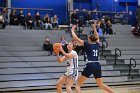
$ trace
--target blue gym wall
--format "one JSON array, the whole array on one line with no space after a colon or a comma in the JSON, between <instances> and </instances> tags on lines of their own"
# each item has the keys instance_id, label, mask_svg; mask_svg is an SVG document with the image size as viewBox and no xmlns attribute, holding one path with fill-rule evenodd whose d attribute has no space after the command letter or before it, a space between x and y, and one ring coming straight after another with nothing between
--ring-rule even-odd
<instances>
[{"instance_id":1,"label":"blue gym wall","mask_svg":"<svg viewBox=\"0 0 140 93\"><path fill-rule=\"evenodd\" d=\"M92 8L92 4L91 0L74 0L74 9L79 9L80 10L84 9L91 10Z\"/></svg>"},{"instance_id":2,"label":"blue gym wall","mask_svg":"<svg viewBox=\"0 0 140 93\"><path fill-rule=\"evenodd\" d=\"M119 1L115 3L114 0L74 0L74 9L78 9L82 10L80 9L94 10L98 5L98 10L103 11L110 11L114 12L115 10L115 4L116 6L116 11L119 12L127 10L125 9L125 5L121 3L128 2L129 2L129 8L128 6L129 11L132 11L132 15L129 15L129 23L133 25L137 24L136 23L135 18L135 14L137 7L138 0L117 0ZM68 14L67 11L67 6L66 4L67 0L12 0L12 7L16 7L29 8L45 8L54 9L54 14L58 15L59 19L59 22L62 23L66 23L67 21ZM0 0L1 1L3 0Z\"/></svg>"},{"instance_id":3,"label":"blue gym wall","mask_svg":"<svg viewBox=\"0 0 140 93\"><path fill-rule=\"evenodd\" d=\"M64 23L66 22L66 16L67 18L66 12L67 14L66 10L67 12L66 5L66 1L68 0L12 0L11 6L13 7L24 8L40 8L53 9L54 10L53 13L54 15L58 15L60 25L62 23Z\"/></svg>"},{"instance_id":4,"label":"blue gym wall","mask_svg":"<svg viewBox=\"0 0 140 93\"><path fill-rule=\"evenodd\" d=\"M0 0L0 7L2 7L3 1L4 0Z\"/></svg>"},{"instance_id":5,"label":"blue gym wall","mask_svg":"<svg viewBox=\"0 0 140 93\"><path fill-rule=\"evenodd\" d=\"M126 11L125 3L128 2L128 11L132 11L132 15L128 15L129 23L130 24L134 26L135 24L136 26L136 22L135 13L138 6L138 0L117 0L117 2L113 2L116 0L74 0L74 9L83 9L92 10L96 9L97 5L98 6L98 10L101 11L108 11L115 12L115 6L116 8L116 12L119 12ZM84 5L83 2L86 2Z\"/></svg>"}]
</instances>

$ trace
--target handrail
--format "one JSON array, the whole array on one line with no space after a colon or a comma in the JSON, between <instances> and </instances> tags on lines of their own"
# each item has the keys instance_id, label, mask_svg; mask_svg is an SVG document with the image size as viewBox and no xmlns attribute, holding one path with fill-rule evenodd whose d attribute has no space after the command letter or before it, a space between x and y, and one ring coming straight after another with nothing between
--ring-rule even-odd
<instances>
[{"instance_id":1,"label":"handrail","mask_svg":"<svg viewBox=\"0 0 140 93\"><path fill-rule=\"evenodd\" d=\"M117 14L129 14L126 12L116 12L104 11L96 11L92 10L94 11L84 10L77 10L77 12L85 12L98 13L104 13ZM74 11L70 11L68 12L72 12Z\"/></svg>"},{"instance_id":2,"label":"handrail","mask_svg":"<svg viewBox=\"0 0 140 93\"><path fill-rule=\"evenodd\" d=\"M109 47L108 46L108 42L106 40L102 40L102 50L100 51L102 51L101 55L103 55L104 51L104 42L106 42L106 44L105 48Z\"/></svg>"},{"instance_id":3,"label":"handrail","mask_svg":"<svg viewBox=\"0 0 140 93\"><path fill-rule=\"evenodd\" d=\"M134 58L130 58L129 71L129 76L131 73L132 65L135 69L136 65L136 61ZM135 64L132 64L132 60L133 62L134 60Z\"/></svg>"},{"instance_id":4,"label":"handrail","mask_svg":"<svg viewBox=\"0 0 140 93\"><path fill-rule=\"evenodd\" d=\"M117 63L117 57L121 57L121 51L119 48L116 48L115 51L115 61L114 65L118 64ZM119 51L120 53L118 56L117 51Z\"/></svg>"},{"instance_id":5,"label":"handrail","mask_svg":"<svg viewBox=\"0 0 140 93\"><path fill-rule=\"evenodd\" d=\"M12 8L8 7L0 7L0 9L4 8L9 9L14 9L21 10L19 9L26 10L41 10L48 11L46 10L53 11L53 9L49 9L39 8L22 8L10 7Z\"/></svg>"}]
</instances>

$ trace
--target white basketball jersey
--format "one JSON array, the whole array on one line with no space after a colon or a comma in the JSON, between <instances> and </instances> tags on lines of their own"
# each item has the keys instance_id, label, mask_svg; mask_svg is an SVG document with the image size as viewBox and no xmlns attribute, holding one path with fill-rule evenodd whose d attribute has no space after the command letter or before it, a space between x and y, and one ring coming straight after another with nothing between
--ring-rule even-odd
<instances>
[{"instance_id":1,"label":"white basketball jersey","mask_svg":"<svg viewBox=\"0 0 140 93\"><path fill-rule=\"evenodd\" d=\"M76 77L78 76L78 56L76 51L73 50L69 53L73 55L73 58L69 59L65 62L67 62L67 72L65 73L67 76L71 76Z\"/></svg>"}]
</instances>

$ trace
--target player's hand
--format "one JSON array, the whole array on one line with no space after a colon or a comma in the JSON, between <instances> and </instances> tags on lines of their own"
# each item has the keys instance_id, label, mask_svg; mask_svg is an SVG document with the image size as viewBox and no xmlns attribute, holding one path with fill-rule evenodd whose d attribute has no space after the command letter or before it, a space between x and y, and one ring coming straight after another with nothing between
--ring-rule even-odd
<instances>
[{"instance_id":1,"label":"player's hand","mask_svg":"<svg viewBox=\"0 0 140 93\"><path fill-rule=\"evenodd\" d=\"M54 50L54 52L58 57L59 53L60 52L55 52Z\"/></svg>"},{"instance_id":2,"label":"player's hand","mask_svg":"<svg viewBox=\"0 0 140 93\"><path fill-rule=\"evenodd\" d=\"M60 51L63 51L63 47L61 45L59 48Z\"/></svg>"},{"instance_id":3,"label":"player's hand","mask_svg":"<svg viewBox=\"0 0 140 93\"><path fill-rule=\"evenodd\" d=\"M73 32L77 31L75 29L78 27L75 25L73 25L71 31Z\"/></svg>"},{"instance_id":4,"label":"player's hand","mask_svg":"<svg viewBox=\"0 0 140 93\"><path fill-rule=\"evenodd\" d=\"M96 29L96 23L92 24L91 23L91 27L95 29Z\"/></svg>"}]
</instances>

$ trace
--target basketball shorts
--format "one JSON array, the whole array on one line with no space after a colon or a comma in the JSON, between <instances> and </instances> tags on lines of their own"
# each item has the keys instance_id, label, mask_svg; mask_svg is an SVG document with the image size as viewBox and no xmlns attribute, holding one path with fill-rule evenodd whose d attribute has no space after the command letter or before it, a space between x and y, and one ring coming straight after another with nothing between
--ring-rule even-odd
<instances>
[{"instance_id":1,"label":"basketball shorts","mask_svg":"<svg viewBox=\"0 0 140 93\"><path fill-rule=\"evenodd\" d=\"M78 77L78 69L67 69L67 71L64 75L68 76L68 77L72 78L76 81Z\"/></svg>"},{"instance_id":2,"label":"basketball shorts","mask_svg":"<svg viewBox=\"0 0 140 93\"><path fill-rule=\"evenodd\" d=\"M82 71L82 75L88 78L93 74L95 78L95 79L100 78L102 77L101 72L101 66L99 62L89 62L91 63L87 63L85 66L84 70Z\"/></svg>"}]
</instances>

